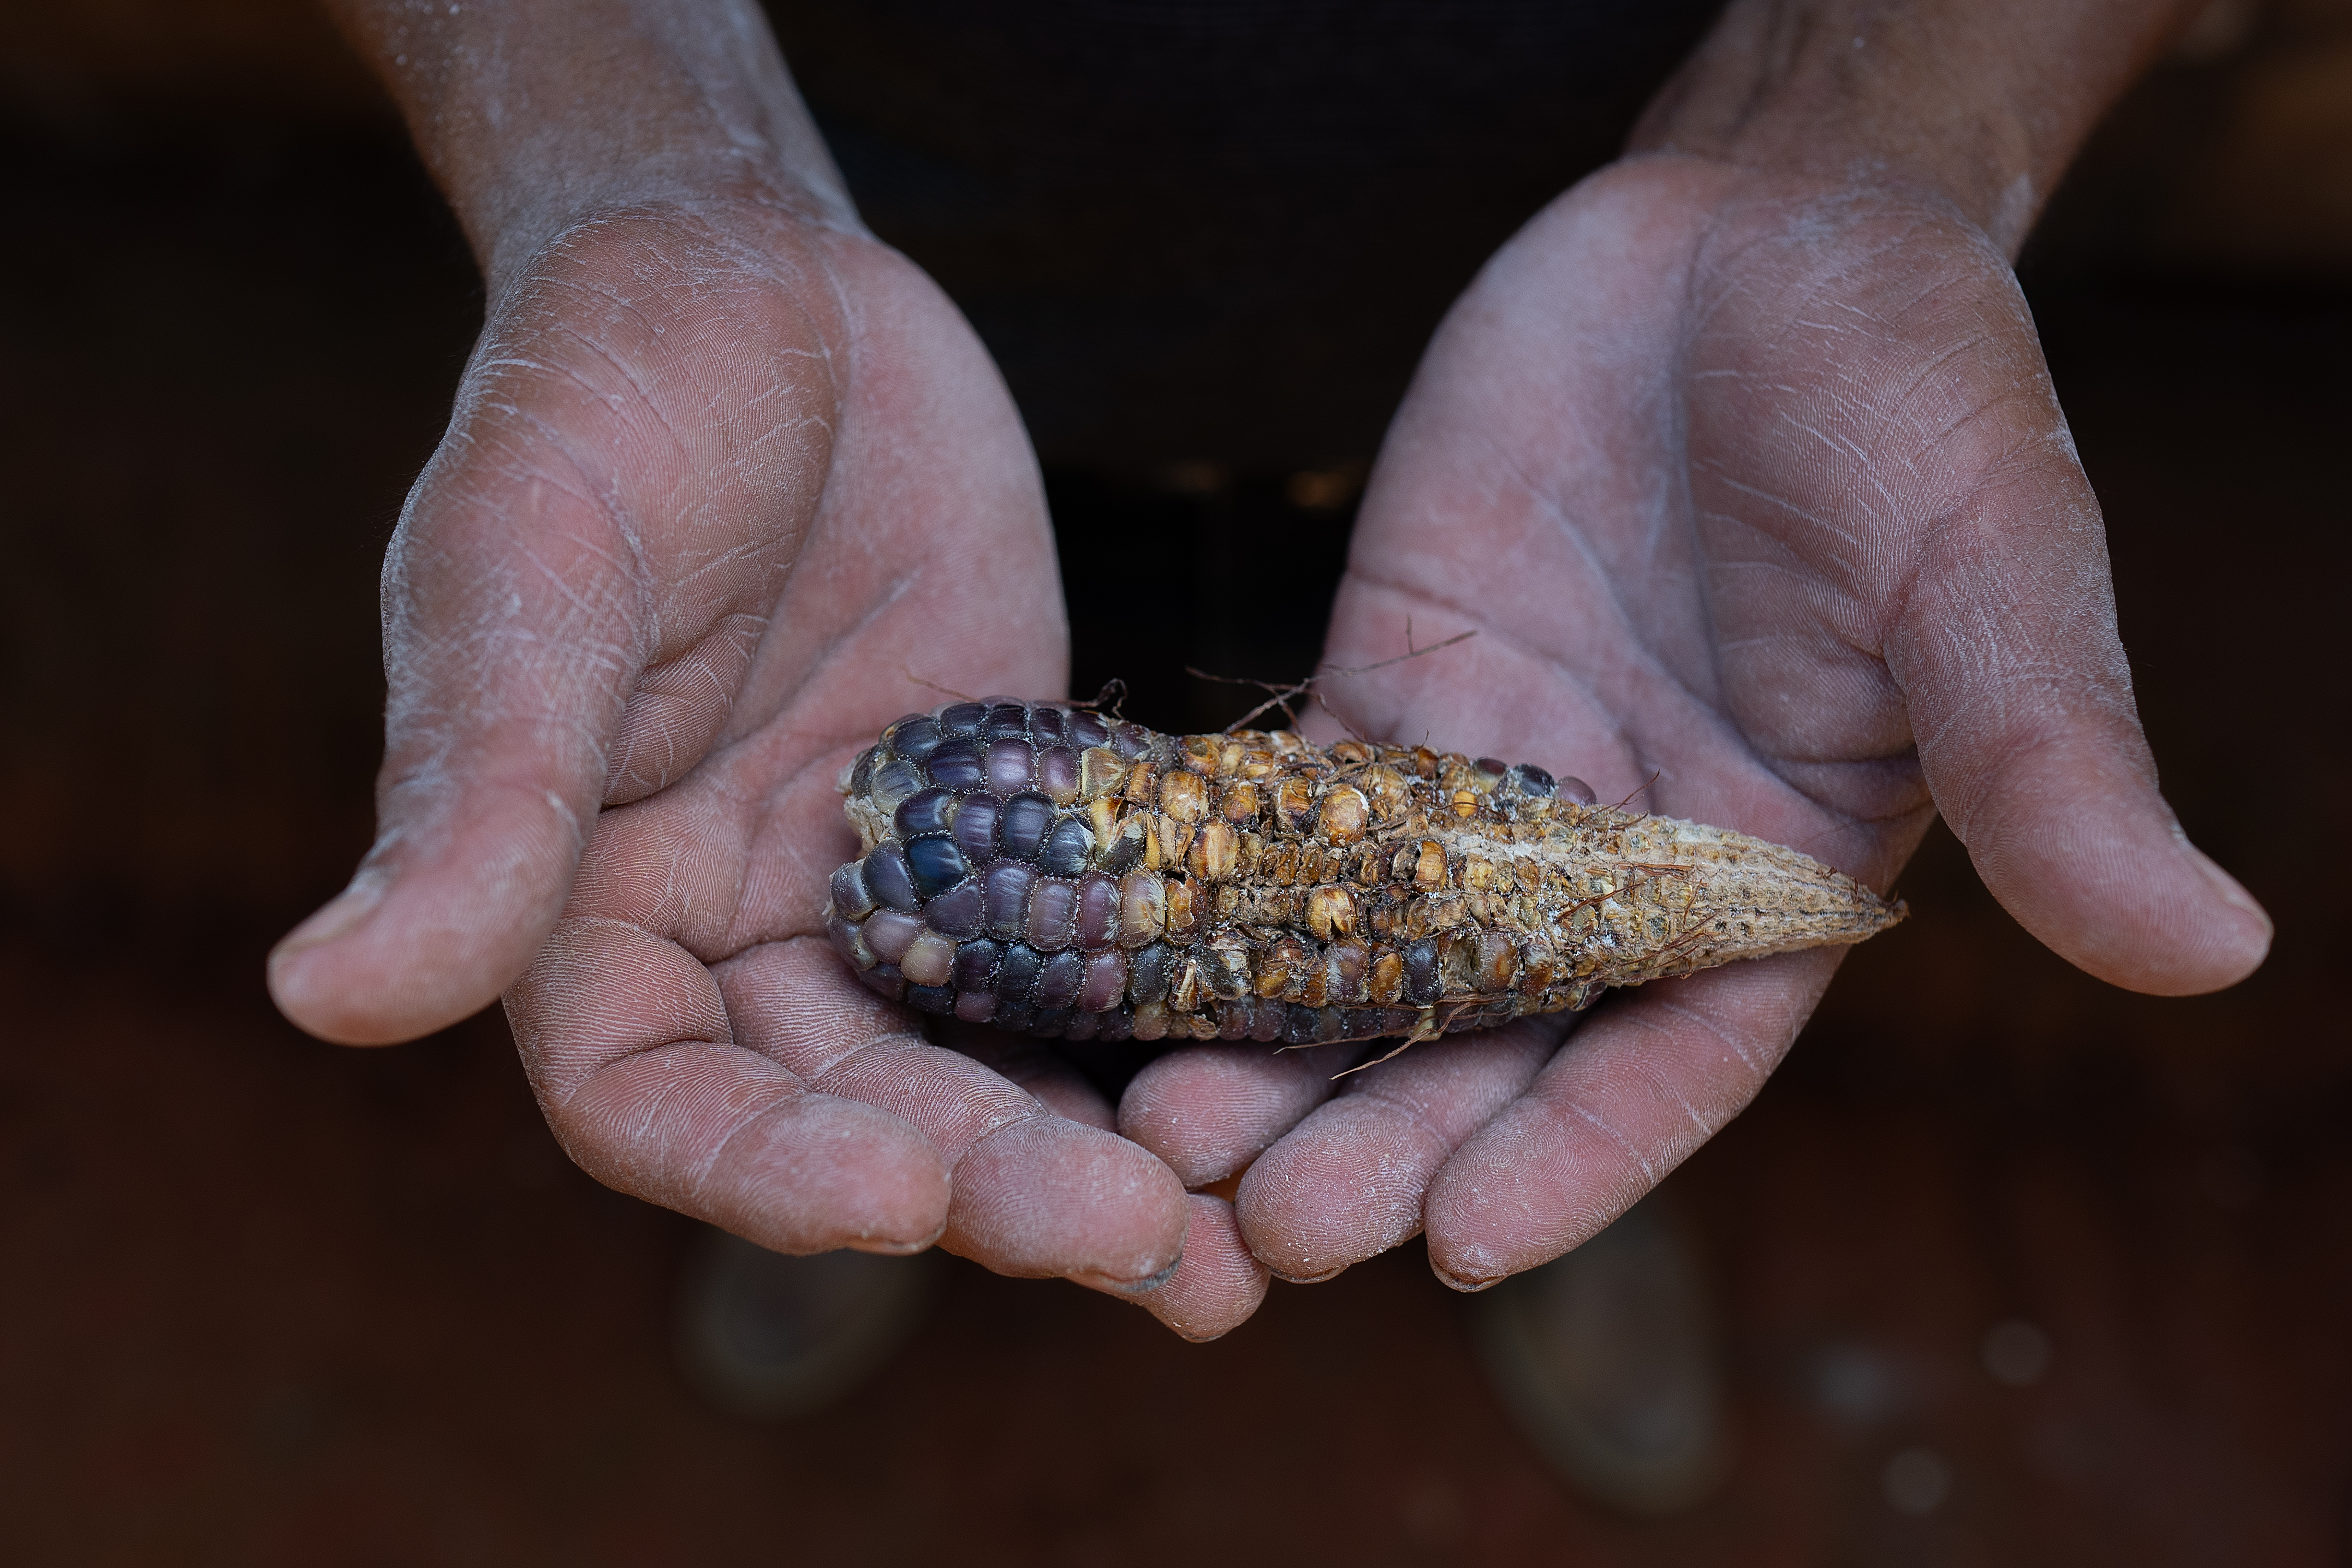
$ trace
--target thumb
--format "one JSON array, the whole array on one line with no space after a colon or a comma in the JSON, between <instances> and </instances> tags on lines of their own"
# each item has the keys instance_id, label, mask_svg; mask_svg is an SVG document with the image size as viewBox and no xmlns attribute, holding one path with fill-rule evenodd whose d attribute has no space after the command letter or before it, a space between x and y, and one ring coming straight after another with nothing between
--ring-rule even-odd
<instances>
[{"instance_id":1,"label":"thumb","mask_svg":"<svg viewBox=\"0 0 2352 1568\"><path fill-rule=\"evenodd\" d=\"M2189 843L2158 790L2155 763L2139 722L2116 622L2103 524L2061 426L2039 452L1969 499L1969 517L1937 530L1885 650L1889 667L1904 689L1928 787L1992 893L2037 939L2087 973L2129 989L2160 994L2196 994L2235 984L2262 963L2273 935L2269 917L2236 881Z\"/></svg>"},{"instance_id":2,"label":"thumb","mask_svg":"<svg viewBox=\"0 0 2352 1568\"><path fill-rule=\"evenodd\" d=\"M610 528L568 476L488 461L454 435L413 496L387 556L383 592L387 676L386 756L377 782L378 837L349 887L289 935L268 959L269 987L282 1012L309 1032L342 1044L387 1044L432 1032L484 1007L525 970L562 911L606 779L606 751L625 695L641 665L635 597L604 536Z\"/></svg>"}]
</instances>

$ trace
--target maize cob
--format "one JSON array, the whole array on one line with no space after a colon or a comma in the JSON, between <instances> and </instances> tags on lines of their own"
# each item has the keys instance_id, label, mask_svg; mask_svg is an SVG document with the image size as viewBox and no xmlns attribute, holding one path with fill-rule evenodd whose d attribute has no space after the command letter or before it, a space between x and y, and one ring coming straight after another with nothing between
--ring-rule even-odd
<instances>
[{"instance_id":1,"label":"maize cob","mask_svg":"<svg viewBox=\"0 0 2352 1568\"><path fill-rule=\"evenodd\" d=\"M832 877L828 936L866 986L915 1008L1052 1038L1251 1040L1297 1044L1401 1035L1416 1039L1588 1005L1603 990L1794 949L1861 941L1903 919L1905 909L1795 850L1724 829L1596 805L1590 788L1525 764L1351 740L1321 749L1284 730L1174 737L1068 704L992 698L901 718L845 770L839 784L863 851Z\"/></svg>"}]
</instances>

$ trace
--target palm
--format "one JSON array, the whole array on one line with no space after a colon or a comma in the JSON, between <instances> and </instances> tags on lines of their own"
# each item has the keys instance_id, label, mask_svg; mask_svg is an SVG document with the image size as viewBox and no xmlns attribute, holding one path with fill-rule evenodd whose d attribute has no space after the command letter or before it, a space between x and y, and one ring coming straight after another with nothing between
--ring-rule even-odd
<instances>
[{"instance_id":1,"label":"palm","mask_svg":"<svg viewBox=\"0 0 2352 1568\"><path fill-rule=\"evenodd\" d=\"M827 875L855 851L834 784L844 762L936 680L977 690L1056 691L1066 678L1066 636L1035 467L1001 384L955 312L912 268L868 240L788 227L760 213L626 215L562 237L497 300L446 441L419 484L386 566L388 748L371 871L391 889L354 941L280 956L274 978L295 1016L341 1038L399 1037L469 1006L530 964L507 999L533 1084L567 1149L604 1180L788 1250L944 1244L1007 1271L1121 1283L1158 1274L1184 1241L1188 1205L1164 1167L1105 1131L1047 1113L1038 1098L970 1058L927 1046L908 1017L849 980L821 937Z\"/></svg>"},{"instance_id":2,"label":"palm","mask_svg":"<svg viewBox=\"0 0 2352 1568\"><path fill-rule=\"evenodd\" d=\"M1791 843L1883 888L1908 856L1940 802L2012 910L2085 967L2156 990L2219 983L2160 926L2167 888L2125 889L2158 916L2118 919L2095 868L2167 835L2114 626L2096 509L2073 458L2024 309L2001 258L1960 223L1894 203L1776 189L1725 167L1658 158L1623 163L1559 201L1500 253L1441 331L1381 454L1335 610L1329 659L1354 668L1465 628L1471 642L1328 689L1334 709L1363 732L1533 761L1648 806ZM1786 1049L1835 966L1833 952L1738 965L1613 998L1556 1054L1559 1022L1423 1048L1357 1078L1259 1157L1239 1194L1245 1237L1279 1274L1317 1279L1427 1226L1434 1265L1461 1284L1486 1282L1571 1247L1648 1188L1745 1104ZM1126 1108L1137 1129L1210 1124L1202 1064L1161 1063ZM1202 1143L1232 1160L1282 1129L1228 1121ZM2065 789L2090 802L2083 817L2045 825L2031 805ZM1146 1137L1192 1180L1215 1161ZM2068 854L2093 868L2080 877L2038 876Z\"/></svg>"}]
</instances>

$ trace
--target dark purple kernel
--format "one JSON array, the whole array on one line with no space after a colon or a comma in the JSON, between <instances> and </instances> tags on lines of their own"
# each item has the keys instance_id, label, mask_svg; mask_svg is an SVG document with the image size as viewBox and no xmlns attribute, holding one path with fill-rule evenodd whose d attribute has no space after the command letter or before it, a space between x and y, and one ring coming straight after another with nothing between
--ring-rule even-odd
<instances>
[{"instance_id":1,"label":"dark purple kernel","mask_svg":"<svg viewBox=\"0 0 2352 1568\"><path fill-rule=\"evenodd\" d=\"M1559 788L1556 779L1547 771L1529 763L1519 763L1510 769L1514 783L1520 793L1538 797L1549 797L1556 794Z\"/></svg>"},{"instance_id":2,"label":"dark purple kernel","mask_svg":"<svg viewBox=\"0 0 2352 1568\"><path fill-rule=\"evenodd\" d=\"M850 786L852 795L866 795L870 788L872 775L878 748L868 746L857 758L851 773Z\"/></svg>"},{"instance_id":3,"label":"dark purple kernel","mask_svg":"<svg viewBox=\"0 0 2352 1568\"><path fill-rule=\"evenodd\" d=\"M1499 778L1508 771L1508 764L1497 759L1490 757L1476 758L1474 765L1480 773Z\"/></svg>"},{"instance_id":4,"label":"dark purple kernel","mask_svg":"<svg viewBox=\"0 0 2352 1568\"><path fill-rule=\"evenodd\" d=\"M999 1005L999 1000L992 991L972 992L959 989L956 994L955 1016L965 1022L982 1024L992 1022Z\"/></svg>"},{"instance_id":5,"label":"dark purple kernel","mask_svg":"<svg viewBox=\"0 0 2352 1568\"><path fill-rule=\"evenodd\" d=\"M1406 998L1419 1006L1435 1003L1441 993L1438 945L1433 938L1423 938L1407 944L1402 951L1404 968L1403 989Z\"/></svg>"},{"instance_id":6,"label":"dark purple kernel","mask_svg":"<svg viewBox=\"0 0 2352 1568\"><path fill-rule=\"evenodd\" d=\"M1027 742L1016 739L994 739L989 742L985 755L984 773L989 787L999 794L1007 795L1027 788L1031 783L1034 764L1034 751Z\"/></svg>"},{"instance_id":7,"label":"dark purple kernel","mask_svg":"<svg viewBox=\"0 0 2352 1568\"><path fill-rule=\"evenodd\" d=\"M986 926L992 935L1008 940L1019 938L1025 931L1030 894L1038 876L1034 868L1018 860L1000 860L989 866L982 878L986 889Z\"/></svg>"},{"instance_id":8,"label":"dark purple kernel","mask_svg":"<svg viewBox=\"0 0 2352 1568\"><path fill-rule=\"evenodd\" d=\"M1099 1025L1100 1016L1096 1012L1080 1011L1074 1014L1064 1029L1062 1037L1065 1040L1081 1041L1093 1039Z\"/></svg>"},{"instance_id":9,"label":"dark purple kernel","mask_svg":"<svg viewBox=\"0 0 2352 1568\"><path fill-rule=\"evenodd\" d=\"M913 915L883 909L869 917L861 929L863 939L870 949L885 961L896 963L924 929L923 922Z\"/></svg>"},{"instance_id":10,"label":"dark purple kernel","mask_svg":"<svg viewBox=\"0 0 2352 1568\"><path fill-rule=\"evenodd\" d=\"M1223 1000L1214 1011L1218 1022L1217 1037L1227 1041L1242 1039L1247 1035L1252 1015L1248 1003Z\"/></svg>"},{"instance_id":11,"label":"dark purple kernel","mask_svg":"<svg viewBox=\"0 0 2352 1568\"><path fill-rule=\"evenodd\" d=\"M1087 959L1087 979L1076 1004L1081 1009L1090 1012L1100 1012L1116 1006L1124 995L1128 973L1127 959L1123 952L1114 949L1089 955Z\"/></svg>"},{"instance_id":12,"label":"dark purple kernel","mask_svg":"<svg viewBox=\"0 0 2352 1568\"><path fill-rule=\"evenodd\" d=\"M1065 740L1069 714L1066 710L1052 706L1040 706L1032 710L1030 721L1031 736L1040 747L1061 745Z\"/></svg>"},{"instance_id":13,"label":"dark purple kernel","mask_svg":"<svg viewBox=\"0 0 2352 1568\"><path fill-rule=\"evenodd\" d=\"M921 770L915 763L903 760L893 760L876 768L869 784L869 795L876 806L885 812L894 811L899 803L924 787L925 780Z\"/></svg>"},{"instance_id":14,"label":"dark purple kernel","mask_svg":"<svg viewBox=\"0 0 2352 1568\"><path fill-rule=\"evenodd\" d=\"M1100 1013L1095 1037L1097 1041L1108 1043L1126 1042L1132 1038L1133 1021L1131 1012L1122 1007Z\"/></svg>"},{"instance_id":15,"label":"dark purple kernel","mask_svg":"<svg viewBox=\"0 0 2352 1568\"><path fill-rule=\"evenodd\" d=\"M1078 816L1064 817L1046 837L1039 854L1039 862L1046 871L1056 876L1074 877L1085 869L1093 847L1092 832Z\"/></svg>"},{"instance_id":16,"label":"dark purple kernel","mask_svg":"<svg viewBox=\"0 0 2352 1568\"><path fill-rule=\"evenodd\" d=\"M920 836L949 832L958 811L961 796L943 789L932 788L919 792L901 802L893 815L893 826L901 840L910 840Z\"/></svg>"},{"instance_id":17,"label":"dark purple kernel","mask_svg":"<svg viewBox=\"0 0 2352 1568\"><path fill-rule=\"evenodd\" d=\"M1119 897L1117 881L1109 876L1095 872L1080 879L1077 885L1076 940L1079 945L1091 951L1112 947L1117 940Z\"/></svg>"},{"instance_id":18,"label":"dark purple kernel","mask_svg":"<svg viewBox=\"0 0 2352 1568\"><path fill-rule=\"evenodd\" d=\"M871 968L878 958L865 942L860 927L830 914L826 921L826 929L829 941L838 953L845 960L859 969Z\"/></svg>"},{"instance_id":19,"label":"dark purple kernel","mask_svg":"<svg viewBox=\"0 0 2352 1568\"><path fill-rule=\"evenodd\" d=\"M994 828L1003 803L993 795L979 795L966 797L954 820L952 835L959 847L976 864L986 862L995 857Z\"/></svg>"},{"instance_id":20,"label":"dark purple kernel","mask_svg":"<svg viewBox=\"0 0 2352 1568\"><path fill-rule=\"evenodd\" d=\"M1100 715L1090 712L1076 712L1071 715L1066 731L1066 740L1074 747L1080 749L1102 746L1109 740L1110 725Z\"/></svg>"},{"instance_id":21,"label":"dark purple kernel","mask_svg":"<svg viewBox=\"0 0 2352 1568\"><path fill-rule=\"evenodd\" d=\"M910 913L919 909L921 900L918 895L904 849L894 843L878 846L862 863L864 884L877 901L885 907Z\"/></svg>"},{"instance_id":22,"label":"dark purple kernel","mask_svg":"<svg viewBox=\"0 0 2352 1568\"><path fill-rule=\"evenodd\" d=\"M1175 964L1175 953L1165 943L1154 942L1137 952L1130 962L1128 991L1131 1000L1139 1005L1162 1000L1166 995Z\"/></svg>"},{"instance_id":23,"label":"dark purple kernel","mask_svg":"<svg viewBox=\"0 0 2352 1568\"><path fill-rule=\"evenodd\" d=\"M1026 1031L1034 1036L1048 1038L1060 1037L1073 1015L1070 1009L1065 1007L1041 1008Z\"/></svg>"},{"instance_id":24,"label":"dark purple kernel","mask_svg":"<svg viewBox=\"0 0 2352 1568\"><path fill-rule=\"evenodd\" d=\"M1110 746L1125 760L1131 761L1139 756L1148 745L1148 732L1138 726L1120 721L1113 727L1109 739Z\"/></svg>"},{"instance_id":25,"label":"dark purple kernel","mask_svg":"<svg viewBox=\"0 0 2352 1568\"><path fill-rule=\"evenodd\" d=\"M903 994L905 984L903 975L894 963L881 963L858 974L860 982L889 1000L896 1001Z\"/></svg>"},{"instance_id":26,"label":"dark purple kernel","mask_svg":"<svg viewBox=\"0 0 2352 1568\"><path fill-rule=\"evenodd\" d=\"M1005 1000L1000 995L999 1004L992 1022L1001 1029L1021 1032L1028 1030L1036 1018L1036 1008L1025 1002L1015 1002Z\"/></svg>"},{"instance_id":27,"label":"dark purple kernel","mask_svg":"<svg viewBox=\"0 0 2352 1568\"><path fill-rule=\"evenodd\" d=\"M987 715L987 705L980 703L963 703L950 706L940 710L935 721L943 737L950 741L968 739L977 735Z\"/></svg>"},{"instance_id":28,"label":"dark purple kernel","mask_svg":"<svg viewBox=\"0 0 2352 1568\"><path fill-rule=\"evenodd\" d=\"M967 790L980 788L985 781L986 771L978 747L967 742L942 747L929 758L926 765L931 781L950 789Z\"/></svg>"},{"instance_id":29,"label":"dark purple kernel","mask_svg":"<svg viewBox=\"0 0 2352 1568\"><path fill-rule=\"evenodd\" d=\"M1250 1038L1260 1043L1271 1043L1280 1037L1286 1019L1286 1007L1278 1000L1258 999L1252 1004L1253 1013Z\"/></svg>"},{"instance_id":30,"label":"dark purple kernel","mask_svg":"<svg viewBox=\"0 0 2352 1568\"><path fill-rule=\"evenodd\" d=\"M904 846L915 887L925 898L936 897L971 875L971 865L951 839L941 836L916 839Z\"/></svg>"},{"instance_id":31,"label":"dark purple kernel","mask_svg":"<svg viewBox=\"0 0 2352 1568\"><path fill-rule=\"evenodd\" d=\"M1045 963L1036 981L1035 996L1040 1005L1049 1007L1067 1007L1076 999L1085 979L1085 959L1076 952L1064 952L1055 954Z\"/></svg>"},{"instance_id":32,"label":"dark purple kernel","mask_svg":"<svg viewBox=\"0 0 2352 1568\"><path fill-rule=\"evenodd\" d=\"M830 887L833 908L843 919L854 921L862 919L875 909L875 900L865 885L862 862L853 861L837 868L832 875Z\"/></svg>"},{"instance_id":33,"label":"dark purple kernel","mask_svg":"<svg viewBox=\"0 0 2352 1568\"><path fill-rule=\"evenodd\" d=\"M1145 852L1148 829L1142 817L1139 816L1129 818L1121 824L1118 833L1098 860L1100 870L1114 876L1129 870L1141 859Z\"/></svg>"},{"instance_id":34,"label":"dark purple kernel","mask_svg":"<svg viewBox=\"0 0 2352 1568\"><path fill-rule=\"evenodd\" d=\"M1291 1005L1286 1014L1281 1037L1286 1045L1304 1045L1314 1042L1321 1021L1321 1010L1303 1005Z\"/></svg>"},{"instance_id":35,"label":"dark purple kernel","mask_svg":"<svg viewBox=\"0 0 2352 1568\"><path fill-rule=\"evenodd\" d=\"M1317 1043L1328 1043L1340 1039L1346 1032L1346 1014L1338 1007L1321 1008L1314 1038Z\"/></svg>"},{"instance_id":36,"label":"dark purple kernel","mask_svg":"<svg viewBox=\"0 0 2352 1568\"><path fill-rule=\"evenodd\" d=\"M1055 952L1070 946L1075 937L1077 910L1077 889L1074 882L1048 878L1039 879L1031 896L1026 929L1029 943L1043 952Z\"/></svg>"},{"instance_id":37,"label":"dark purple kernel","mask_svg":"<svg viewBox=\"0 0 2352 1568\"><path fill-rule=\"evenodd\" d=\"M1027 739L1029 731L1029 714L1025 704L1007 701L993 706L988 710L982 732L991 742L1011 738Z\"/></svg>"},{"instance_id":38,"label":"dark purple kernel","mask_svg":"<svg viewBox=\"0 0 2352 1568\"><path fill-rule=\"evenodd\" d=\"M1056 814L1053 802L1044 795L1025 791L1006 801L997 822L997 842L1001 854L1026 860L1034 860Z\"/></svg>"},{"instance_id":39,"label":"dark purple kernel","mask_svg":"<svg viewBox=\"0 0 2352 1568\"><path fill-rule=\"evenodd\" d=\"M952 1014L956 997L954 991L947 985L926 986L916 985L908 987L904 999L907 1004L921 1011L940 1015Z\"/></svg>"},{"instance_id":40,"label":"dark purple kernel","mask_svg":"<svg viewBox=\"0 0 2352 1568\"><path fill-rule=\"evenodd\" d=\"M961 943L955 957L950 984L960 992L993 992L997 969L1003 954L1003 944L983 938Z\"/></svg>"},{"instance_id":41,"label":"dark purple kernel","mask_svg":"<svg viewBox=\"0 0 2352 1568\"><path fill-rule=\"evenodd\" d=\"M1079 764L1076 753L1066 748L1055 747L1040 752L1036 759L1036 775L1040 789L1059 803L1067 804L1076 800L1079 787Z\"/></svg>"},{"instance_id":42,"label":"dark purple kernel","mask_svg":"<svg viewBox=\"0 0 2352 1568\"><path fill-rule=\"evenodd\" d=\"M1043 956L1024 943L1013 942L1006 947L998 969L995 990L1005 1004L1025 1005L1031 1003L1033 988L1045 962Z\"/></svg>"},{"instance_id":43,"label":"dark purple kernel","mask_svg":"<svg viewBox=\"0 0 2352 1568\"><path fill-rule=\"evenodd\" d=\"M1597 803L1597 795L1592 786L1582 779L1573 776L1563 776L1558 782L1559 794L1563 797L1582 805L1591 805Z\"/></svg>"},{"instance_id":44,"label":"dark purple kernel","mask_svg":"<svg viewBox=\"0 0 2352 1568\"><path fill-rule=\"evenodd\" d=\"M915 716L893 727L887 739L894 755L920 763L938 750L944 741L938 725L927 716Z\"/></svg>"},{"instance_id":45,"label":"dark purple kernel","mask_svg":"<svg viewBox=\"0 0 2352 1568\"><path fill-rule=\"evenodd\" d=\"M985 925L985 897L982 878L970 878L931 900L926 908L925 918L932 927L949 936L962 940L979 936Z\"/></svg>"}]
</instances>

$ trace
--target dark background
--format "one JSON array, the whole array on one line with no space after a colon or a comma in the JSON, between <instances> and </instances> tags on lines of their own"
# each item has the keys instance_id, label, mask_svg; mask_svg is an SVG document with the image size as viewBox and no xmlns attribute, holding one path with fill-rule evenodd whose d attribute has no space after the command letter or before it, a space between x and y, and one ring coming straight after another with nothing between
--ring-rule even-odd
<instances>
[{"instance_id":1,"label":"dark background","mask_svg":"<svg viewBox=\"0 0 2352 1568\"><path fill-rule=\"evenodd\" d=\"M39 1563L1234 1560L1712 1563L2352 1563L2351 1062L2336 986L2352 749L2345 665L2347 355L2352 353L2352 13L2337 0L2222 10L2116 114L2056 203L2023 268L2084 460L2107 508L2124 625L2167 788L2191 835L2266 902L2280 931L2267 967L2225 995L2164 1002L2101 987L2038 949L1990 902L1940 829L1904 880L1916 919L1852 958L1813 1026L1756 1106L1674 1178L1721 1288L1742 1458L1725 1492L1685 1519L1638 1523L1591 1509L1550 1478L1486 1387L1417 1243L1318 1288L1276 1287L1262 1314L1217 1345L1187 1347L1118 1302L953 1264L925 1335L871 1384L829 1414L761 1427L701 1407L671 1369L668 1315L690 1222L602 1189L566 1163L536 1115L496 1014L394 1051L337 1051L278 1020L259 985L267 944L340 882L368 839L379 709L374 571L404 489L436 437L481 302L462 244L364 77L299 4L115 2L22 18L0 67L8 237L0 258L0 1558ZM1122 674L1134 715L1171 728L1223 721L1238 699L1181 667L1283 676L1310 665L1363 461L1356 418L1292 461L1212 444L1052 466L1082 690ZM1136 632L1097 606L1146 550L1219 584L1199 620ZM2010 1318L2037 1323L2055 1350L2046 1376L2016 1389L1985 1372L1981 1337ZM1883 1494L1889 1457L1924 1446L1949 1465L1949 1499L1913 1516Z\"/></svg>"}]
</instances>

